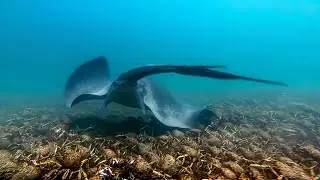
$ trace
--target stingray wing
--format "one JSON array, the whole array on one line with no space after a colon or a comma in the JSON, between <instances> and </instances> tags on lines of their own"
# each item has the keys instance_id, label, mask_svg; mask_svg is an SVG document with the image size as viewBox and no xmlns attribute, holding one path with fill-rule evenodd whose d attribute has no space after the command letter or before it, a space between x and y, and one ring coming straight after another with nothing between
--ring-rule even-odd
<instances>
[{"instance_id":1,"label":"stingray wing","mask_svg":"<svg viewBox=\"0 0 320 180\"><path fill-rule=\"evenodd\" d=\"M71 107L83 101L98 99L104 99L108 91L110 84L111 84L109 79L110 75L108 63L106 58L102 56L91 60L84 63L77 68L73 72L70 76L66 84L64 93L66 105L67 107Z\"/></svg>"}]
</instances>

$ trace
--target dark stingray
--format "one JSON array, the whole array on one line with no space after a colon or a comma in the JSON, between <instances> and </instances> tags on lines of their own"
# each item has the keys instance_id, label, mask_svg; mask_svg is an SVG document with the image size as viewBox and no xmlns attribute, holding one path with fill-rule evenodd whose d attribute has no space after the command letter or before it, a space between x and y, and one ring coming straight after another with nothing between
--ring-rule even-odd
<instances>
[{"instance_id":1,"label":"dark stingray","mask_svg":"<svg viewBox=\"0 0 320 180\"><path fill-rule=\"evenodd\" d=\"M142 114L146 114L147 111L152 113L155 118L165 125L170 127L185 128L194 128L201 124L208 125L210 117L215 115L212 111L203 107L198 107L183 103L174 98L166 88L157 83L148 76L164 73L174 73L184 75L195 76L226 80L244 80L283 86L287 86L286 84L279 82L246 77L220 71L212 70L214 68L222 68L225 66L212 66L156 65L150 65L132 69L122 74L113 81L110 81L110 74L107 60L103 57L99 57L81 65L73 72L68 81L65 90L66 103L69 108L83 101L98 99L104 100L103 108L107 107L112 102L120 104L126 107L134 108L142 110Z\"/></svg>"}]
</instances>

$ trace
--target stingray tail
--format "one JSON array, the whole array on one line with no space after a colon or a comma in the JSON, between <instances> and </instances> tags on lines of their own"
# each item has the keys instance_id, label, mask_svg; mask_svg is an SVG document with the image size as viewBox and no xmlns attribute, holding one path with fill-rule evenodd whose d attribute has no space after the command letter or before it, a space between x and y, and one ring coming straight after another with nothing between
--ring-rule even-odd
<instances>
[{"instance_id":1,"label":"stingray tail","mask_svg":"<svg viewBox=\"0 0 320 180\"><path fill-rule=\"evenodd\" d=\"M255 78L243 76L233 74L224 72L210 70L214 73L211 74L213 75L220 79L224 79L228 80L228 79L232 80L233 79L237 79L256 82L262 83L269 84L284 86L286 86L287 87L288 85L282 82L275 81L269 80L267 80Z\"/></svg>"},{"instance_id":2,"label":"stingray tail","mask_svg":"<svg viewBox=\"0 0 320 180\"><path fill-rule=\"evenodd\" d=\"M243 76L230 73L213 70L209 68L211 66L179 66L175 66L177 67L179 71L176 73L187 75L198 76L211 78L225 80L243 80L256 82L268 84L283 86L285 86L287 87L288 85L282 82L261 79L250 77Z\"/></svg>"},{"instance_id":3,"label":"stingray tail","mask_svg":"<svg viewBox=\"0 0 320 180\"><path fill-rule=\"evenodd\" d=\"M197 68L201 68L205 69L210 68L208 69L221 68L227 68L227 66L223 65L210 65L212 66L208 65L193 65L190 67Z\"/></svg>"}]
</instances>

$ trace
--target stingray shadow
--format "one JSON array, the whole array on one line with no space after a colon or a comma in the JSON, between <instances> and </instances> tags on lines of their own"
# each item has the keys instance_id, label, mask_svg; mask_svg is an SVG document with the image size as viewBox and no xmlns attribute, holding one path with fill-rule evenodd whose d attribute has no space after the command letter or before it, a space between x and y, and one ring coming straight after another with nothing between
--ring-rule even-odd
<instances>
[{"instance_id":1,"label":"stingray shadow","mask_svg":"<svg viewBox=\"0 0 320 180\"><path fill-rule=\"evenodd\" d=\"M139 118L129 117L120 122L111 122L94 115L82 115L84 116L70 117L69 116L70 120L67 124L69 129L73 130L86 129L91 132L99 134L105 136L115 136L121 134L133 133L138 134L145 134L151 136L159 136L165 134L169 131L175 130L186 131L186 129L171 127L166 126L154 118L149 122L144 122Z\"/></svg>"}]
</instances>

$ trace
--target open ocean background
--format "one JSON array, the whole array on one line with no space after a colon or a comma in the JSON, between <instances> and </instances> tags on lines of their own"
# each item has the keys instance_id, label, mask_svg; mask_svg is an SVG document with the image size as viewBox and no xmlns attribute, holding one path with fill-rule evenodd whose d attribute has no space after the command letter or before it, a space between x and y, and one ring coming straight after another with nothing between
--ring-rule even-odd
<instances>
[{"instance_id":1,"label":"open ocean background","mask_svg":"<svg viewBox=\"0 0 320 180\"><path fill-rule=\"evenodd\" d=\"M106 56L109 60L113 77L131 68L147 64L222 64L228 66L226 71L243 75L285 82L289 84L289 88L239 81L223 81L175 75L158 75L158 79L168 86L170 90L180 94L191 94L195 97L199 96L216 95L223 98L225 94L236 94L245 91L265 92L269 91L290 92L309 92L318 97L320 88L319 74L320 64L320 2L316 0L259 0L245 0L241 1L233 0L203 0L199 1L185 0L181 1L163 0L159 1L135 0L97 0L93 1L75 0L64 1L60 0L51 1L41 0L10 0L12 1L0 1L0 96L9 100L18 97L40 97L47 99L54 97L62 97L65 83L69 75L77 66L86 61L101 55Z\"/></svg>"}]
</instances>

